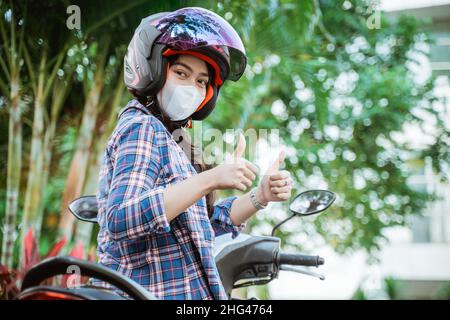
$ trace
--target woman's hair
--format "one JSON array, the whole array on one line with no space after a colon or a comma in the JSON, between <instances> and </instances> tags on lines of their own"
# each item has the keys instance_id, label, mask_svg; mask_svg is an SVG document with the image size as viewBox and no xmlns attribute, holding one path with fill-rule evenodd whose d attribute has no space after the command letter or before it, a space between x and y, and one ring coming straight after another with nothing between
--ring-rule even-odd
<instances>
[{"instance_id":1,"label":"woman's hair","mask_svg":"<svg viewBox=\"0 0 450 320\"><path fill-rule=\"evenodd\" d=\"M189 120L179 121L173 121L162 112L155 95L147 98L141 97L142 98L137 98L140 103L147 107L152 114L160 120L172 135L176 130L176 137L174 137L176 142L181 145L191 163L198 173L200 173L206 170L210 169L215 166L203 162L202 152L201 148L191 142L190 136L185 128ZM213 213L216 194L214 190L206 195L206 201L208 216L211 217ZM207 63L209 78L207 86L213 81L215 75L214 73L214 69ZM171 64L176 61L179 55L168 56L169 64Z\"/></svg>"}]
</instances>

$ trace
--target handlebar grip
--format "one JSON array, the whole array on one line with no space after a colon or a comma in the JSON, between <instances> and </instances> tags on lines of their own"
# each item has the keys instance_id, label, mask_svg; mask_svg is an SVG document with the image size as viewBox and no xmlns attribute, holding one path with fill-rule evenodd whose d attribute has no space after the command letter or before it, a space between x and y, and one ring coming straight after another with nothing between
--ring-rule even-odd
<instances>
[{"instance_id":1,"label":"handlebar grip","mask_svg":"<svg viewBox=\"0 0 450 320\"><path fill-rule=\"evenodd\" d=\"M310 266L314 266L316 267L320 265L323 265L325 262L324 258L317 256L306 255L300 254L296 254L280 253L279 258L279 265L284 264L293 265Z\"/></svg>"}]
</instances>

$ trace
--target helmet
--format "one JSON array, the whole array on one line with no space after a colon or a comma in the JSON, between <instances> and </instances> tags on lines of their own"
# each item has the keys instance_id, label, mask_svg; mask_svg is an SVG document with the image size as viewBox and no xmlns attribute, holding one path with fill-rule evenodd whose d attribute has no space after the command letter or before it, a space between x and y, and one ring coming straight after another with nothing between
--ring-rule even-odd
<instances>
[{"instance_id":1,"label":"helmet","mask_svg":"<svg viewBox=\"0 0 450 320\"><path fill-rule=\"evenodd\" d=\"M190 54L199 58L208 63L214 69L214 78L207 87L205 99L190 117L194 120L201 120L207 117L214 108L219 90L226 79L236 81L243 75L247 62L244 46L239 36L230 24L218 15L208 10L197 7L188 7L171 12L163 12L152 15L143 19L135 32L127 50L124 60L124 76L125 84L132 94L138 97L147 97L156 95L165 83L169 66L168 61L169 57L178 54Z\"/></svg>"}]
</instances>

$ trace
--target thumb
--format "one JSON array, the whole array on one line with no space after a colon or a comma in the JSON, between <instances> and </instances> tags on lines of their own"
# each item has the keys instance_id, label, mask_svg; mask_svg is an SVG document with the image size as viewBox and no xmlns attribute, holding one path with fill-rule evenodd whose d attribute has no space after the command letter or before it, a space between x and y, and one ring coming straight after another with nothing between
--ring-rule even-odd
<instances>
[{"instance_id":1,"label":"thumb","mask_svg":"<svg viewBox=\"0 0 450 320\"><path fill-rule=\"evenodd\" d=\"M234 157L237 158L238 158L242 157L245 151L246 146L246 142L244 137L242 133L239 134L239 139L238 144L234 153Z\"/></svg>"},{"instance_id":2,"label":"thumb","mask_svg":"<svg viewBox=\"0 0 450 320\"><path fill-rule=\"evenodd\" d=\"M278 171L280 167L283 163L285 158L285 152L286 151L282 150L277 158L268 169L268 173L273 173Z\"/></svg>"}]
</instances>

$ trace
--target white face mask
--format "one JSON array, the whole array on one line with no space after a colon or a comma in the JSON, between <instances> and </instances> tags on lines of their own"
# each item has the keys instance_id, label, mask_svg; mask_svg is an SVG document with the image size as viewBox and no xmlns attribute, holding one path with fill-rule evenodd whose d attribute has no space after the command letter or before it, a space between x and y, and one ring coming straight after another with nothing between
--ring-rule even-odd
<instances>
[{"instance_id":1,"label":"white face mask","mask_svg":"<svg viewBox=\"0 0 450 320\"><path fill-rule=\"evenodd\" d=\"M189 85L180 85L174 83L168 79L163 87L157 95L158 102L163 112L168 115L170 119L176 121L185 119L194 113L204 99L206 95L201 95L198 91L195 86Z\"/></svg>"}]
</instances>

